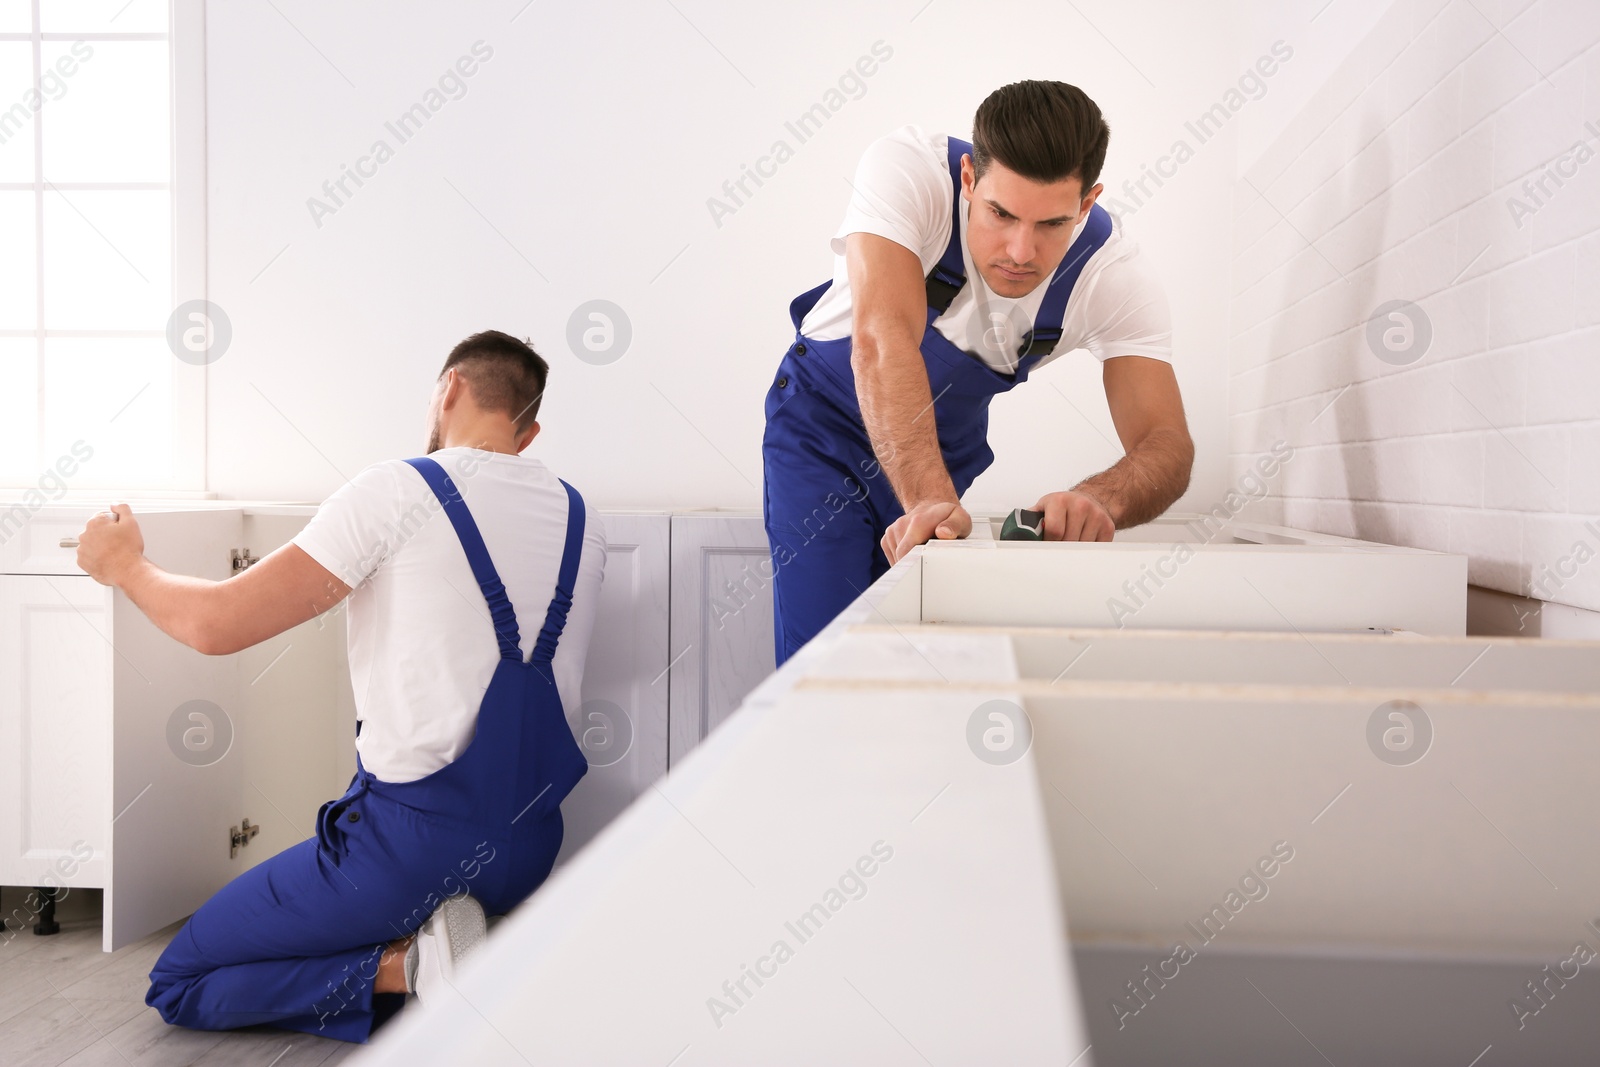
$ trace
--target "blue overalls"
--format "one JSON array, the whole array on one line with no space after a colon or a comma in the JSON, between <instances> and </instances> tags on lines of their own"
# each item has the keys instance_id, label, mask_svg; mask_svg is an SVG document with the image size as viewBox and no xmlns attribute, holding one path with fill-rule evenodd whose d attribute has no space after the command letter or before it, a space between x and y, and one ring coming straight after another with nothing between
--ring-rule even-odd
<instances>
[{"instance_id":1,"label":"blue overalls","mask_svg":"<svg viewBox=\"0 0 1600 1067\"><path fill-rule=\"evenodd\" d=\"M789 307L796 333L765 399L764 470L764 519L772 553L776 660L781 665L889 568L879 540L904 510L879 465L864 427L850 362L851 338L817 341L799 333L803 319L832 282L799 295ZM1111 216L1097 204L1050 281L1032 330L1023 338L1014 375L1003 374L946 339L934 326L966 281L961 232L961 159L971 144L951 137L947 157L954 190L950 243L927 279L927 323L920 347L928 373L939 445L958 497L994 458L986 440L990 399L1026 380L1030 370L1056 346L1069 296L1088 259L1103 246L1113 230Z\"/></svg>"},{"instance_id":2,"label":"blue overalls","mask_svg":"<svg viewBox=\"0 0 1600 1067\"><path fill-rule=\"evenodd\" d=\"M522 662L516 616L470 512L447 473L431 458L408 459L445 507L490 609L501 655L478 710L474 738L453 762L415 782L383 782L360 765L345 795L318 810L316 834L240 875L203 905L173 939L155 966L146 1000L170 1024L215 1031L262 1023L359 1043L404 1001L401 996L371 992L379 958L389 941L414 934L444 897L470 891L490 915L507 913L537 888L550 872L564 833L559 806L588 768L569 729L551 665L569 610L583 543L586 510L579 494L563 481L569 501L565 545L554 596L531 656Z\"/></svg>"}]
</instances>

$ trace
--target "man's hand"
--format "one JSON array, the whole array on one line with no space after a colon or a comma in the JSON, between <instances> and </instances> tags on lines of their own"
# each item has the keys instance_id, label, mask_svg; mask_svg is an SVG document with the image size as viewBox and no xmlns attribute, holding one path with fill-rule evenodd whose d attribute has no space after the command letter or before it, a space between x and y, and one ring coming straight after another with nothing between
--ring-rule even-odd
<instances>
[{"instance_id":1,"label":"man's hand","mask_svg":"<svg viewBox=\"0 0 1600 1067\"><path fill-rule=\"evenodd\" d=\"M888 528L880 543L890 565L895 564L913 548L933 538L944 539L957 539L969 536L972 528L971 516L959 503L946 501L925 503L914 507L899 518Z\"/></svg>"},{"instance_id":2,"label":"man's hand","mask_svg":"<svg viewBox=\"0 0 1600 1067\"><path fill-rule=\"evenodd\" d=\"M143 558L144 543L141 531L127 504L113 504L110 513L101 512L91 517L80 536L76 560L78 566L102 585L117 586Z\"/></svg>"},{"instance_id":3,"label":"man's hand","mask_svg":"<svg viewBox=\"0 0 1600 1067\"><path fill-rule=\"evenodd\" d=\"M1112 541L1116 523L1106 508L1095 498L1079 491L1063 491L1044 495L1031 510L1044 512L1043 539L1049 541Z\"/></svg>"}]
</instances>

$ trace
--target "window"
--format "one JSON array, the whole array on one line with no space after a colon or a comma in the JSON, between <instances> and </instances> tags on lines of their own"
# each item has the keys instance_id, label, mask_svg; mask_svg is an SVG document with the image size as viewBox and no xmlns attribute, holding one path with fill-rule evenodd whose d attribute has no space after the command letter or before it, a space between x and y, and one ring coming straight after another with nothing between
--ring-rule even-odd
<instances>
[{"instance_id":1,"label":"window","mask_svg":"<svg viewBox=\"0 0 1600 1067\"><path fill-rule=\"evenodd\" d=\"M167 323L177 303L203 295L203 57L180 55L174 39L202 41L199 2L159 0L0 0L0 486L32 486L64 456L93 452L67 481L69 488L202 489L204 368L176 359L167 341Z\"/></svg>"}]
</instances>

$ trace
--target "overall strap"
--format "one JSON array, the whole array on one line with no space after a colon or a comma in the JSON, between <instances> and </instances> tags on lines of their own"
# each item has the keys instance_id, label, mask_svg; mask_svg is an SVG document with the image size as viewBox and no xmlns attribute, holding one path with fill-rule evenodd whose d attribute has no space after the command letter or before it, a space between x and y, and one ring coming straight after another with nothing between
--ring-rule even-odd
<instances>
[{"instance_id":1,"label":"overall strap","mask_svg":"<svg viewBox=\"0 0 1600 1067\"><path fill-rule=\"evenodd\" d=\"M1085 226L1050 280L1033 328L1025 338L1018 355L1024 357L1050 354L1061 337L1061 328L1067 303L1087 260L1104 245L1112 233L1112 218L1105 208L1096 203L1091 208Z\"/></svg>"},{"instance_id":2,"label":"overall strap","mask_svg":"<svg viewBox=\"0 0 1600 1067\"><path fill-rule=\"evenodd\" d=\"M520 660L520 636L515 614L500 578L490 558L475 521L455 485L439 463L428 456L405 461L419 472L443 506L455 530L473 573L488 604L502 659Z\"/></svg>"},{"instance_id":3,"label":"overall strap","mask_svg":"<svg viewBox=\"0 0 1600 1067\"><path fill-rule=\"evenodd\" d=\"M565 544L554 595L549 606L545 622L528 661L548 663L552 660L567 619L582 551L586 518L585 506L581 496L570 484L562 481L569 503Z\"/></svg>"},{"instance_id":4,"label":"overall strap","mask_svg":"<svg viewBox=\"0 0 1600 1067\"><path fill-rule=\"evenodd\" d=\"M926 298L930 311L929 322L945 312L966 282L961 234L961 162L963 155L971 151L971 143L949 136L947 149L948 163L954 189L950 237L945 250L939 261L925 278Z\"/></svg>"}]
</instances>

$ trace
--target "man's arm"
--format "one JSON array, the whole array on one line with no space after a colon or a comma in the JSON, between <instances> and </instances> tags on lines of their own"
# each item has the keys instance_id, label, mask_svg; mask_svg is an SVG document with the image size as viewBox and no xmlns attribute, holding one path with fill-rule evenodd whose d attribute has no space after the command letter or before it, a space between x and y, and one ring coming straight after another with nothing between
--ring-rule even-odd
<instances>
[{"instance_id":1,"label":"man's arm","mask_svg":"<svg viewBox=\"0 0 1600 1067\"><path fill-rule=\"evenodd\" d=\"M865 428L874 451L907 515L886 532L883 546L891 563L911 547L935 535L946 539L969 535L972 521L961 506L938 444L931 389L920 349L927 309L924 277L919 259L909 248L875 234L857 232L846 237L846 260L853 302L852 367Z\"/></svg>"},{"instance_id":2,"label":"man's arm","mask_svg":"<svg viewBox=\"0 0 1600 1067\"><path fill-rule=\"evenodd\" d=\"M1148 357L1122 356L1104 360L1103 381L1112 418L1126 454L1113 466L1082 481L1069 492L1048 494L1034 508L1046 512L1045 537L1049 540L1110 540L1112 529L1140 525L1162 514L1188 487L1194 453L1175 376L1169 363Z\"/></svg>"},{"instance_id":3,"label":"man's arm","mask_svg":"<svg viewBox=\"0 0 1600 1067\"><path fill-rule=\"evenodd\" d=\"M138 608L169 636L206 655L227 655L259 643L328 610L349 595L350 588L294 543L286 544L240 574L221 582L167 573L144 556L142 535L126 504L113 506L120 519L114 522L103 512L91 519L80 538L77 564L99 583L120 588Z\"/></svg>"}]
</instances>

